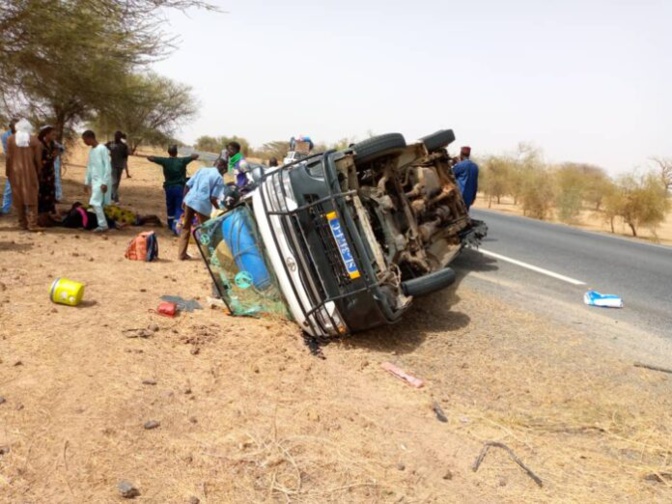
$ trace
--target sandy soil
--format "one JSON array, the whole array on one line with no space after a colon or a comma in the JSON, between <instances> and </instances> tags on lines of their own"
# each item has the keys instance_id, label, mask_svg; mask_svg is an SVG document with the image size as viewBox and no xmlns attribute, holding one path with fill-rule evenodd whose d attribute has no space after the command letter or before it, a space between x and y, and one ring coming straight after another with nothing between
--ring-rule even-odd
<instances>
[{"instance_id":1,"label":"sandy soil","mask_svg":"<svg viewBox=\"0 0 672 504\"><path fill-rule=\"evenodd\" d=\"M661 244L672 245L672 212L669 212L666 218L659 227L654 229L642 228L637 230L638 238L633 237L630 228L619 219L615 221L614 231L617 235L633 239L638 239ZM598 232L611 233L610 225L602 212L584 209L580 214L578 218L571 225L577 227ZM474 205L477 208L488 209L510 214L522 216L523 210L521 205L514 205L512 198L506 197L502 198L499 205L493 199L490 203L484 195L479 194ZM559 220L554 214L548 221L559 223Z\"/></svg>"},{"instance_id":2,"label":"sandy soil","mask_svg":"<svg viewBox=\"0 0 672 504\"><path fill-rule=\"evenodd\" d=\"M541 315L528 313L466 282L418 304L402 323L325 346L325 361L310 355L295 325L287 321L228 317L220 308L199 310L170 319L151 313L165 293L204 300L210 291L208 276L200 261L176 262L176 240L159 229L161 260L155 263L128 262L122 254L137 228L100 235L54 228L38 235L18 232L13 217L0 219L0 394L5 400L0 406L0 502L24 503L121 502L116 484L127 479L141 491L138 503L187 503L194 496L204 503L295 502L299 503L598 502L672 502L672 375L638 368L610 348L611 337L583 332L577 325L562 326ZM143 160L131 159L131 179L122 180L121 203L144 213L158 213L165 219L160 172ZM52 304L47 297L51 281L60 275L86 283L85 304L76 308ZM476 473L471 467L486 441L502 441L544 482L541 488L501 449L492 447ZM380 369L389 360L426 381L422 389L414 389ZM82 198L83 168L70 166L64 187L68 202ZM153 325L159 329L146 338L127 338L123 330ZM432 405L439 404L448 422L438 421ZM142 426L151 419L161 424L150 431Z\"/></svg>"}]
</instances>

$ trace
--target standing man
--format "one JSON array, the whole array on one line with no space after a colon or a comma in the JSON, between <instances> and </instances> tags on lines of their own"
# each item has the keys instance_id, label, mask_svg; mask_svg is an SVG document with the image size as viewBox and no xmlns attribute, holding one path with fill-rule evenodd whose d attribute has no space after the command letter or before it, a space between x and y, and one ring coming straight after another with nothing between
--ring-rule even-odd
<instances>
[{"instance_id":1,"label":"standing man","mask_svg":"<svg viewBox=\"0 0 672 504\"><path fill-rule=\"evenodd\" d=\"M163 185L166 196L166 203L168 227L175 232L174 223L178 213L181 209L186 181L186 171L187 165L198 158L198 154L194 154L184 157L177 157L178 149L176 145L171 145L168 150L169 157L162 157L148 156L147 159L152 162L162 166L165 181Z\"/></svg>"},{"instance_id":2,"label":"standing man","mask_svg":"<svg viewBox=\"0 0 672 504\"><path fill-rule=\"evenodd\" d=\"M92 130L87 130L82 134L82 138L85 144L91 148L89 155L85 180L85 185L90 186L91 197L89 203L96 214L98 226L93 232L105 232L109 229L104 211L104 207L110 204L110 190L112 183L112 169L109 152L106 146L97 141L95 134Z\"/></svg>"},{"instance_id":3,"label":"standing man","mask_svg":"<svg viewBox=\"0 0 672 504\"><path fill-rule=\"evenodd\" d=\"M219 209L219 200L222 196L224 191L224 184L222 175L226 172L227 166L225 162L220 159L215 167L201 168L187 181L184 194L184 224L180 233L178 260L186 260L191 259L187 252L192 223L195 215L201 224L209 219L213 207Z\"/></svg>"},{"instance_id":4,"label":"standing man","mask_svg":"<svg viewBox=\"0 0 672 504\"><path fill-rule=\"evenodd\" d=\"M42 143L32 134L32 126L27 120L23 119L16 123L15 127L16 133L8 137L6 155L7 159L6 168L6 173L11 185L13 202L18 214L19 225L22 230L39 231L44 229L37 226L37 218L39 187L39 175L42 165Z\"/></svg>"},{"instance_id":5,"label":"standing man","mask_svg":"<svg viewBox=\"0 0 672 504\"><path fill-rule=\"evenodd\" d=\"M228 165L229 173L232 173L235 177L236 186L240 189L244 188L248 184L247 173L249 170L249 166L244 157L241 151L241 147L238 142L232 141L227 146L227 151L229 156Z\"/></svg>"},{"instance_id":6,"label":"standing man","mask_svg":"<svg viewBox=\"0 0 672 504\"><path fill-rule=\"evenodd\" d=\"M461 192L468 211L475 201L478 189L478 182L479 168L470 158L471 148L467 146L462 146L460 153L460 161L452 168Z\"/></svg>"},{"instance_id":7,"label":"standing man","mask_svg":"<svg viewBox=\"0 0 672 504\"><path fill-rule=\"evenodd\" d=\"M129 152L127 144L123 142L123 133L117 130L114 134L114 140L106 144L106 146L110 152L112 171L112 181L111 200L116 203L119 203L119 188L121 179L128 160Z\"/></svg>"},{"instance_id":8,"label":"standing man","mask_svg":"<svg viewBox=\"0 0 672 504\"><path fill-rule=\"evenodd\" d=\"M8 178L5 183L3 195L2 208L1 210L2 214L7 214L11 211L12 203L12 192L11 185ZM7 156L8 140L10 136L16 133L15 126L18 121L17 119L12 119L9 124L9 128L6 132L2 134L1 139L3 151Z\"/></svg>"}]
</instances>

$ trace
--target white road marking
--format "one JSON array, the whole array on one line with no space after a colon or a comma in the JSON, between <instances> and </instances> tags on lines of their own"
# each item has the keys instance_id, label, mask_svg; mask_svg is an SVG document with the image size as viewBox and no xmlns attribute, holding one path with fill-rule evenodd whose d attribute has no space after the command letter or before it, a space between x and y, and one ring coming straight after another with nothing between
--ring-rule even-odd
<instances>
[{"instance_id":1,"label":"white road marking","mask_svg":"<svg viewBox=\"0 0 672 504\"><path fill-rule=\"evenodd\" d=\"M536 266L511 258L482 249L478 250L483 254L490 257L516 265L547 276L567 282L574 285L586 285L586 283Z\"/></svg>"}]
</instances>

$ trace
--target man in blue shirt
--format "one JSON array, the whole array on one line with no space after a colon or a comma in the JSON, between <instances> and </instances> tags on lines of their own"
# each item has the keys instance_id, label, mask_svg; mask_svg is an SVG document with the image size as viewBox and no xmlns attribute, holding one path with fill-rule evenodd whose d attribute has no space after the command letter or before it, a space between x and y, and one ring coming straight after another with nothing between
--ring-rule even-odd
<instances>
[{"instance_id":1,"label":"man in blue shirt","mask_svg":"<svg viewBox=\"0 0 672 504\"><path fill-rule=\"evenodd\" d=\"M1 210L2 214L6 214L10 213L12 205L12 192L10 183L7 177L5 184L3 195L2 208ZM9 129L0 137L4 154L7 155L7 143L10 136L16 133L15 124L19 121L16 119L12 119L9 124Z\"/></svg>"},{"instance_id":2,"label":"man in blue shirt","mask_svg":"<svg viewBox=\"0 0 672 504\"><path fill-rule=\"evenodd\" d=\"M178 260L187 260L191 258L187 253L193 218L196 217L201 224L209 219L213 207L219 209L219 200L224 191L223 175L228 167L226 161L219 159L216 167L201 168L186 183L183 201L184 212L183 217L183 225L179 237Z\"/></svg>"},{"instance_id":3,"label":"man in blue shirt","mask_svg":"<svg viewBox=\"0 0 672 504\"><path fill-rule=\"evenodd\" d=\"M461 147L460 158L460 162L453 167L453 171L455 176L461 193L468 210L475 201L478 189L478 180L479 168L470 158L471 148L467 146Z\"/></svg>"}]
</instances>

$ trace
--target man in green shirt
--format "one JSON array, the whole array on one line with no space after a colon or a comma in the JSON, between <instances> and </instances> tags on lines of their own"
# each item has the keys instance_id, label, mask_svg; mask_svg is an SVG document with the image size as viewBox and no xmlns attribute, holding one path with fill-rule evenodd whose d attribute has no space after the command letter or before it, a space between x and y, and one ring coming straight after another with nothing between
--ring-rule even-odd
<instances>
[{"instance_id":1,"label":"man in green shirt","mask_svg":"<svg viewBox=\"0 0 672 504\"><path fill-rule=\"evenodd\" d=\"M184 157L177 157L178 150L176 145L169 146L168 153L169 157L162 157L148 156L147 159L152 162L162 166L165 181L163 185L166 196L167 218L169 228L175 233L174 223L178 219L181 212L183 195L187 177L186 172L187 165L198 158L198 154L194 154Z\"/></svg>"}]
</instances>

